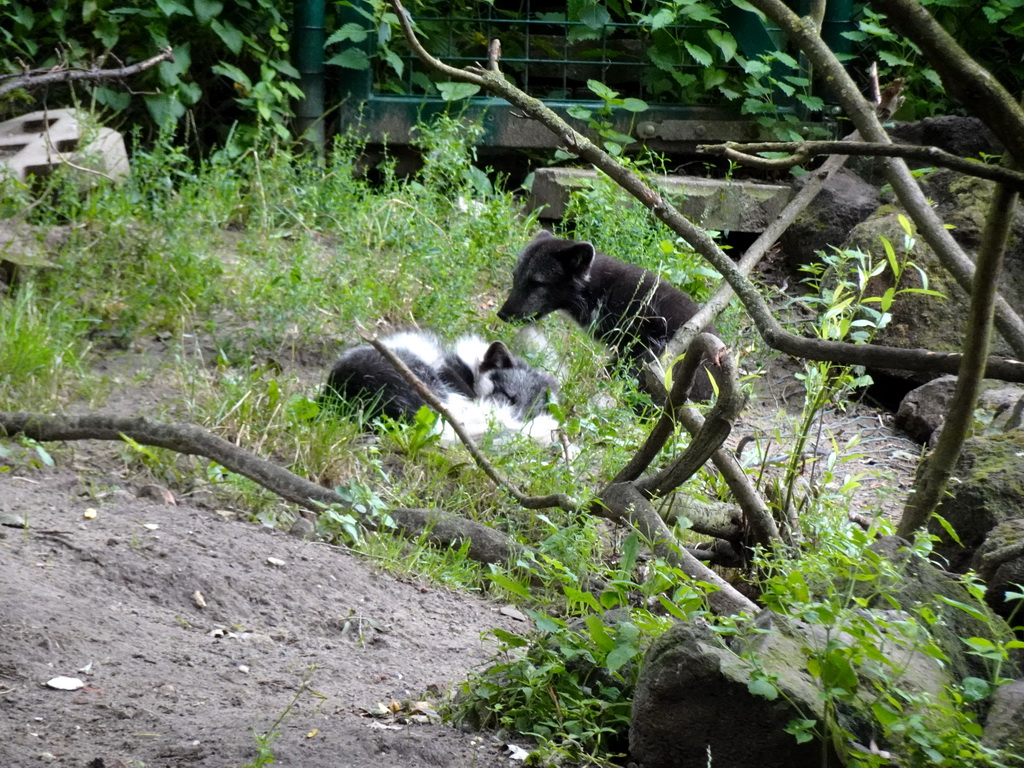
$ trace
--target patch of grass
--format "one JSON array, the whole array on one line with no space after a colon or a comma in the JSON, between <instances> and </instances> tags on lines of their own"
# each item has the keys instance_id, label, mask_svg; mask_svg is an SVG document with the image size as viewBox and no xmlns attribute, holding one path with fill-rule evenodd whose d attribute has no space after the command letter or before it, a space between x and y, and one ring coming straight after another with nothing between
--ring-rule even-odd
<instances>
[{"instance_id":1,"label":"patch of grass","mask_svg":"<svg viewBox=\"0 0 1024 768\"><path fill-rule=\"evenodd\" d=\"M60 307L50 306L31 281L18 286L10 298L0 300L0 403L0 407L16 410L30 407L42 409L50 407L62 394L71 390L82 369L82 358L89 345L80 335L80 324L70 321Z\"/></svg>"}]
</instances>

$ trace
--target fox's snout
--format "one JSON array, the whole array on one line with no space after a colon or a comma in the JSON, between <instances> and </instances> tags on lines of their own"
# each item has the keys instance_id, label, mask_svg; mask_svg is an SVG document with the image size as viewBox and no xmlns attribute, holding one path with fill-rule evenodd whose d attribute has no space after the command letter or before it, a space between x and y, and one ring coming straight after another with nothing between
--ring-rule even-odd
<instances>
[{"instance_id":1,"label":"fox's snout","mask_svg":"<svg viewBox=\"0 0 1024 768\"><path fill-rule=\"evenodd\" d=\"M525 322L536 318L536 313L526 313L521 306L508 299L497 312L498 318L504 322Z\"/></svg>"}]
</instances>

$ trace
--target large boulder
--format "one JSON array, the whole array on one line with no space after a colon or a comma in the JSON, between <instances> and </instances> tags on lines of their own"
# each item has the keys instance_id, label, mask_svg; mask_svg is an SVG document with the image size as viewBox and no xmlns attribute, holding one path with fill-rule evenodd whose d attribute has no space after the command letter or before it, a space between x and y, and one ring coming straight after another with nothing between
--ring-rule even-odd
<instances>
[{"instance_id":1,"label":"large boulder","mask_svg":"<svg viewBox=\"0 0 1024 768\"><path fill-rule=\"evenodd\" d=\"M832 176L825 184L813 202L787 229L780 241L787 268L794 273L803 265L815 262L817 251L825 251L842 246L852 228L875 212L881 201L879 190L852 172L844 169Z\"/></svg>"},{"instance_id":2,"label":"large boulder","mask_svg":"<svg viewBox=\"0 0 1024 768\"><path fill-rule=\"evenodd\" d=\"M888 132L894 143L933 146L960 157L979 158L983 155L1002 154L1003 148L995 136L979 118L949 115L926 118L916 122L898 122Z\"/></svg>"},{"instance_id":3,"label":"large boulder","mask_svg":"<svg viewBox=\"0 0 1024 768\"><path fill-rule=\"evenodd\" d=\"M1008 618L1015 613L1020 614L1020 601L1006 601L1005 596L1009 589L1019 593L1024 582L1024 517L1017 519L1004 521L996 525L989 533L972 558L971 566L986 583L987 589L985 597L988 604L998 615Z\"/></svg>"},{"instance_id":4,"label":"large boulder","mask_svg":"<svg viewBox=\"0 0 1024 768\"><path fill-rule=\"evenodd\" d=\"M852 741L832 741L824 749L889 749L906 756L917 754L916 740L924 733L943 734L962 727L965 720L956 710L963 704L950 695L965 678L991 679L987 661L970 653L962 638L979 637L995 642L1007 639L1009 628L996 617L983 619L974 600L959 580L938 569L897 537L884 537L860 554L861 569L848 581L809 582L806 617L818 619L813 623L766 610L726 642L703 624L677 624L654 643L645 658L635 690L630 735L630 756L642 768L704 768L708 765L800 768L822 765L822 743L815 738L801 745L785 730L797 721L816 721L813 734L824 732L826 678L835 693L829 714ZM890 702L901 723L916 724L902 731L876 719L879 701ZM1008 659L1000 671L1005 676L1019 675L1017 660ZM971 705L972 717L985 714L985 701ZM842 764L833 752L828 763Z\"/></svg>"},{"instance_id":5,"label":"large boulder","mask_svg":"<svg viewBox=\"0 0 1024 768\"><path fill-rule=\"evenodd\" d=\"M989 748L1005 750L1018 756L1024 755L1024 678L1006 684L997 689L992 697L991 704L983 735L982 743ZM1024 759L1018 757L1017 765L1024 765Z\"/></svg>"},{"instance_id":6,"label":"large boulder","mask_svg":"<svg viewBox=\"0 0 1024 768\"><path fill-rule=\"evenodd\" d=\"M678 623L657 640L646 655L635 692L629 742L631 758L642 768L705 768L709 766L758 766L764 768L818 768L821 764L820 745L809 742L800 746L785 729L788 722L800 715L783 697L771 701L751 693L748 686L752 679L750 667L725 646L720 638L703 625ZM799 692L798 699L820 712L821 707L814 686L800 674L801 660L793 660L779 670L787 676L787 686Z\"/></svg>"},{"instance_id":7,"label":"large boulder","mask_svg":"<svg viewBox=\"0 0 1024 768\"><path fill-rule=\"evenodd\" d=\"M966 440L953 474L950 491L936 511L954 530L961 543L954 541L935 518L929 524L929 531L937 537L933 552L944 560L952 572L963 573L970 567L975 553L992 530L1002 522L1024 518L1024 430L1018 429L1003 433L977 436Z\"/></svg>"},{"instance_id":8,"label":"large boulder","mask_svg":"<svg viewBox=\"0 0 1024 768\"><path fill-rule=\"evenodd\" d=\"M923 444L933 443L948 411L955 389L957 376L942 376L910 391L900 403L894 422L895 426L903 430L913 439ZM982 386L976 406L976 413L988 431L1005 431L1020 427L1024 408L1024 387L991 381L985 381Z\"/></svg>"}]
</instances>

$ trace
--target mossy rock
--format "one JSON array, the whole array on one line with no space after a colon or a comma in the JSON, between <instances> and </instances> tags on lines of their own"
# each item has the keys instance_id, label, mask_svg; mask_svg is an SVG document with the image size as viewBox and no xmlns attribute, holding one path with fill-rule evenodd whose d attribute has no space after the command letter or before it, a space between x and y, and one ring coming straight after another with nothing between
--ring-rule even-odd
<instances>
[{"instance_id":1,"label":"mossy rock","mask_svg":"<svg viewBox=\"0 0 1024 768\"><path fill-rule=\"evenodd\" d=\"M942 501L937 512L955 531L961 543L957 544L934 518L929 524L929 531L938 537L934 550L954 573L963 573L969 568L975 553L992 530L1002 522L1024 518L1024 430L1018 429L1003 433L969 438L965 443L949 485L950 494Z\"/></svg>"}]
</instances>

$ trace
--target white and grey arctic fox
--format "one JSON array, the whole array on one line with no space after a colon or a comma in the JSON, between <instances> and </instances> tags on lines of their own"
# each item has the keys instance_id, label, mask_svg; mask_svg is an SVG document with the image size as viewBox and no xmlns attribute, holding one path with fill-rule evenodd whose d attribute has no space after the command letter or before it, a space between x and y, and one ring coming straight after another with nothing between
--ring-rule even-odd
<instances>
[{"instance_id":1,"label":"white and grey arctic fox","mask_svg":"<svg viewBox=\"0 0 1024 768\"><path fill-rule=\"evenodd\" d=\"M699 306L687 295L646 269L622 262L597 251L591 243L556 237L542 230L523 250L514 269L512 289L497 314L502 320L510 322L532 322L561 309L594 337L614 349L616 362L622 358L643 386L642 371L648 363L660 363L660 355L679 328L699 310ZM711 361L704 359L690 392L691 400L708 400L714 391L709 376L719 376L720 370ZM703 330L714 333L714 328L709 326Z\"/></svg>"},{"instance_id":2,"label":"white and grey arctic fox","mask_svg":"<svg viewBox=\"0 0 1024 768\"><path fill-rule=\"evenodd\" d=\"M547 411L548 398L557 393L558 383L551 374L534 368L525 361L512 355L507 346L499 340L489 344L477 336L463 336L448 348L432 331L401 331L381 341L400 358L466 428L471 437L478 439L490 429L523 433L545 445L554 441L558 423ZM370 418L383 414L395 419L411 419L426 402L372 345L366 344L347 350L333 366L321 396L321 402L340 400L360 403ZM459 440L449 425L445 424L441 437L443 443L452 444Z\"/></svg>"}]
</instances>

